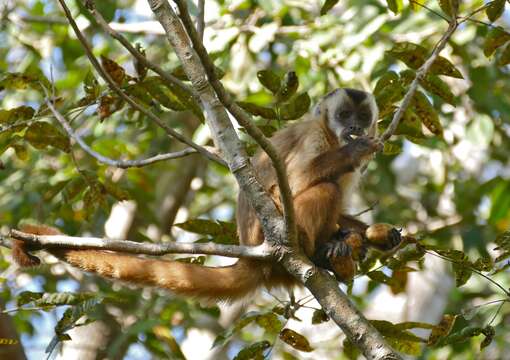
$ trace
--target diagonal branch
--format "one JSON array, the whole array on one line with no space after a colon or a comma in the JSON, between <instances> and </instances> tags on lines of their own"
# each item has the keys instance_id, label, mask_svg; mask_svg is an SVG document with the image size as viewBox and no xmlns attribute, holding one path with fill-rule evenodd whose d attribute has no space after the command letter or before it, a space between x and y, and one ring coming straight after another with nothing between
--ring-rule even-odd
<instances>
[{"instance_id":1,"label":"diagonal branch","mask_svg":"<svg viewBox=\"0 0 510 360\"><path fill-rule=\"evenodd\" d=\"M126 240L115 240L91 237L75 237L64 235L37 235L26 233L13 229L11 229L9 236L14 239L21 240L33 246L47 248L57 248L92 249L114 251L123 253L140 254L159 256L167 254L195 254L216 255L228 257L245 258L268 259L271 255L271 249L266 243L255 247L217 244L212 242L206 243L184 243L170 242L157 244L148 242L142 243Z\"/></svg>"},{"instance_id":2,"label":"diagonal branch","mask_svg":"<svg viewBox=\"0 0 510 360\"><path fill-rule=\"evenodd\" d=\"M184 69L196 90L200 93L202 102L209 115L207 121L213 133L213 137L223 151L231 169L236 177L241 189L249 199L261 221L265 238L270 244L281 244L281 239L285 239L285 230L282 217L278 213L271 199L264 191L253 175L253 169L250 164L243 149L239 145L239 140L223 107L216 97L213 89L207 79L203 65L189 42L189 38L180 21L166 0L147 0L154 14L165 30L168 39L182 63ZM318 270L300 250L292 248L292 252L282 247L278 259L287 271L304 284L319 300L325 311L339 325L349 338L363 353L367 358L380 360L401 359L399 355L389 347L383 337L363 316L352 304L346 295L339 289L338 284L330 275ZM258 193L262 198L253 198ZM272 214L275 218L266 218Z\"/></svg>"},{"instance_id":3,"label":"diagonal branch","mask_svg":"<svg viewBox=\"0 0 510 360\"><path fill-rule=\"evenodd\" d=\"M271 143L264 135L260 129L256 126L247 112L238 106L223 86L216 74L215 68L198 34L194 27L184 0L174 0L177 4L180 14L180 18L191 40L193 46L204 68L208 78L220 101L244 128L249 135L255 140L268 155L276 172L278 184L280 191L286 225L287 237L289 244L297 245L297 229L296 227L292 193L288 182L286 168L284 163Z\"/></svg>"},{"instance_id":4,"label":"diagonal branch","mask_svg":"<svg viewBox=\"0 0 510 360\"><path fill-rule=\"evenodd\" d=\"M106 33L123 45L136 59L140 63L144 66L152 70L160 76L169 88L177 87L182 91L191 96L198 102L199 100L198 94L190 87L171 74L164 70L158 65L153 62L148 60L143 54L132 45L128 39L110 26L103 17L101 13L97 11L94 0L85 0L85 5L96 21Z\"/></svg>"},{"instance_id":5,"label":"diagonal branch","mask_svg":"<svg viewBox=\"0 0 510 360\"><path fill-rule=\"evenodd\" d=\"M65 15L78 39L82 45L89 60L99 74L108 84L110 88L122 98L126 102L156 123L159 126L170 136L190 146L209 159L219 163L224 164L219 157L209 152L184 136L177 132L165 123L150 111L146 109L124 93L107 72L103 68L92 52L92 48L85 37L81 32L73 18L71 13L64 0L58 0L64 11Z\"/></svg>"},{"instance_id":6,"label":"diagonal branch","mask_svg":"<svg viewBox=\"0 0 510 360\"><path fill-rule=\"evenodd\" d=\"M203 41L203 37L205 28L205 0L198 0L198 8L197 21L196 30L200 41Z\"/></svg>"},{"instance_id":7,"label":"diagonal branch","mask_svg":"<svg viewBox=\"0 0 510 360\"><path fill-rule=\"evenodd\" d=\"M246 195L254 209L262 225L264 236L267 241L273 241L280 244L284 243L282 218L272 200L255 177L252 165L224 107L218 100L214 91L207 79L199 58L189 43L189 38L179 19L166 0L147 0L157 19L163 27L169 41L181 62L185 73L195 89L199 94L203 107L207 114L206 120L212 134L215 143L223 153L231 171L236 178L242 191Z\"/></svg>"},{"instance_id":8,"label":"diagonal branch","mask_svg":"<svg viewBox=\"0 0 510 360\"><path fill-rule=\"evenodd\" d=\"M54 106L50 100L46 101L48 107L58 121L64 129L70 138L71 138L87 153L101 163L111 166L125 169L135 167L142 167L153 164L157 162L173 159L184 157L192 154L196 154L197 150L192 148L188 148L178 151L156 155L149 158L136 160L120 160L112 159L100 154L92 149L72 128L65 118ZM211 149L213 152L215 149Z\"/></svg>"},{"instance_id":9,"label":"diagonal branch","mask_svg":"<svg viewBox=\"0 0 510 360\"><path fill-rule=\"evenodd\" d=\"M448 41L457 28L458 24L456 19L452 19L447 30L443 35L435 47L432 53L425 63L417 70L415 77L411 83L407 92L399 108L395 114L390 124L380 138L381 141L387 141L395 132L401 119L408 108L417 90L420 81L426 77L431 67L439 56L440 52L444 49Z\"/></svg>"}]
</instances>

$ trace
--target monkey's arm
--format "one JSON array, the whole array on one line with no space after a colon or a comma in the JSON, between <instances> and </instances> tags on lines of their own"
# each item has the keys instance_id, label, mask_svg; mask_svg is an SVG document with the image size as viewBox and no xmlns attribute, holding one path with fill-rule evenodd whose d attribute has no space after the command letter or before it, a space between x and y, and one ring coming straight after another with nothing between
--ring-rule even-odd
<instances>
[{"instance_id":1,"label":"monkey's arm","mask_svg":"<svg viewBox=\"0 0 510 360\"><path fill-rule=\"evenodd\" d=\"M337 183L338 179L343 175L353 171L360 166L363 159L380 150L381 144L375 139L367 137L360 137L339 148L329 150L312 159L306 172L308 179L309 187L322 182L328 182Z\"/></svg>"}]
</instances>

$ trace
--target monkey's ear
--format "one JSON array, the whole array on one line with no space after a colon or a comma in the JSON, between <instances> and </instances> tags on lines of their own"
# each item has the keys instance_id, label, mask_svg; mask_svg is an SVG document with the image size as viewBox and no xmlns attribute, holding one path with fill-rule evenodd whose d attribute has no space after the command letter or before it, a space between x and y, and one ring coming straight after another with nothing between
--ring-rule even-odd
<instances>
[{"instance_id":1,"label":"monkey's ear","mask_svg":"<svg viewBox=\"0 0 510 360\"><path fill-rule=\"evenodd\" d=\"M313 116L321 119L327 121L327 116L328 112L326 99L324 98L317 104L316 104L313 110Z\"/></svg>"}]
</instances>

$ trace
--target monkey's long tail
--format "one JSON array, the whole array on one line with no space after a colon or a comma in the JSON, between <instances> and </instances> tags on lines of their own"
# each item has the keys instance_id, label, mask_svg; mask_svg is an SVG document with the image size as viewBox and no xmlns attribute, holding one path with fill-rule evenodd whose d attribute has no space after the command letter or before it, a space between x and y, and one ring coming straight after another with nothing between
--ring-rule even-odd
<instances>
[{"instance_id":1,"label":"monkey's long tail","mask_svg":"<svg viewBox=\"0 0 510 360\"><path fill-rule=\"evenodd\" d=\"M263 284L263 264L255 260L245 259L240 259L234 265L221 267L209 267L172 261L167 261L143 258L135 256L99 250L53 249L45 249L50 253L74 266L86 271L94 272L105 277L130 282L144 286L155 286L171 290L177 294L214 301L233 301L246 296ZM39 264L39 259L29 253L29 250L21 240L13 240L13 256L20 266L33 266ZM42 235L57 235L62 233L54 228L38 225L26 225L21 227L24 232Z\"/></svg>"},{"instance_id":2,"label":"monkey's long tail","mask_svg":"<svg viewBox=\"0 0 510 360\"><path fill-rule=\"evenodd\" d=\"M84 270L93 272L106 277L144 285L154 286L168 289L177 294L210 300L232 301L244 297L257 288L262 284L263 276L261 264L253 260L239 259L237 263L230 266L218 267L207 267L194 264L141 258L134 256L111 252L92 250L83 250L51 249L51 253L74 266Z\"/></svg>"}]
</instances>

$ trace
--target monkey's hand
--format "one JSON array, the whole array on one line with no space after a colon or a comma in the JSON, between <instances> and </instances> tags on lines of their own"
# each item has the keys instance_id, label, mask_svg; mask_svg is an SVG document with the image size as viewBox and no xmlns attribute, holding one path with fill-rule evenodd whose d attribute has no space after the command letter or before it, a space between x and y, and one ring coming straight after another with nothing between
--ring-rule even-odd
<instances>
[{"instance_id":1,"label":"monkey's hand","mask_svg":"<svg viewBox=\"0 0 510 360\"><path fill-rule=\"evenodd\" d=\"M365 240L361 234L346 230L340 230L334 234L330 241L323 244L316 251L312 259L316 265L333 272L338 280L344 282L350 282L356 273L356 261L361 260L365 257L367 250Z\"/></svg>"},{"instance_id":2,"label":"monkey's hand","mask_svg":"<svg viewBox=\"0 0 510 360\"><path fill-rule=\"evenodd\" d=\"M347 151L351 158L354 164L359 164L364 158L382 150L383 146L382 142L376 138L364 136L360 136L360 137L353 139L345 146Z\"/></svg>"}]
</instances>

